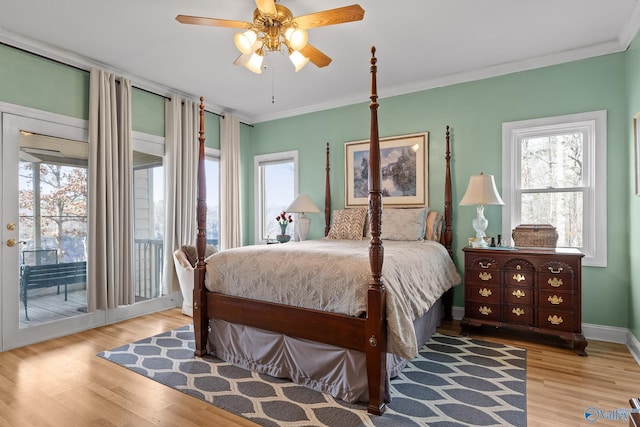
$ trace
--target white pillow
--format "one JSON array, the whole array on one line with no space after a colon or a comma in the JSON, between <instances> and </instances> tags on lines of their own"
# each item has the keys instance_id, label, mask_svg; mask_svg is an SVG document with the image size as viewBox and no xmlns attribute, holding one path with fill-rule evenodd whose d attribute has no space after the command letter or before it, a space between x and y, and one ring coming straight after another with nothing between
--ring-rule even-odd
<instances>
[{"instance_id":1,"label":"white pillow","mask_svg":"<svg viewBox=\"0 0 640 427\"><path fill-rule=\"evenodd\" d=\"M416 208L402 209L383 209L383 216L381 238L384 240L392 240L415 241L424 239L425 233L427 210L426 208Z\"/></svg>"}]
</instances>

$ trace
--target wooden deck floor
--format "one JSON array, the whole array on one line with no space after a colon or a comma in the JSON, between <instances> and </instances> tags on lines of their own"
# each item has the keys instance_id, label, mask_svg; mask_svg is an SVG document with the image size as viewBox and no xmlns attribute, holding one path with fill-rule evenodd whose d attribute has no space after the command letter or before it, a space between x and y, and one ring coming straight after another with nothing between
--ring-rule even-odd
<instances>
[{"instance_id":1,"label":"wooden deck floor","mask_svg":"<svg viewBox=\"0 0 640 427\"><path fill-rule=\"evenodd\" d=\"M60 294L50 293L39 295L29 295L27 301L27 305L29 320L26 320L25 312L23 303L19 300L20 329L67 318L86 313L87 305L86 289L72 290L68 291L67 302L64 298L64 290L61 288Z\"/></svg>"}]
</instances>

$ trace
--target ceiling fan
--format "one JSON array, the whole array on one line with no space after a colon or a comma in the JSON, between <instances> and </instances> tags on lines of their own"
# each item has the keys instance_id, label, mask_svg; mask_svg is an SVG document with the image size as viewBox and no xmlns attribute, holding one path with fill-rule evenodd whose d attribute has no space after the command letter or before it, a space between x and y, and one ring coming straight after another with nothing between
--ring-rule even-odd
<instances>
[{"instance_id":1,"label":"ceiling fan","mask_svg":"<svg viewBox=\"0 0 640 427\"><path fill-rule=\"evenodd\" d=\"M234 38L235 44L242 54L234 61L234 65L243 65L254 73L261 74L265 54L272 52L280 52L288 55L297 72L310 61L318 67L324 67L330 64L331 58L313 46L308 43L307 29L362 20L364 15L364 10L357 4L294 17L291 11L274 0L254 0L257 7L254 12L252 22L182 15L178 15L176 19L179 23L242 29L246 31L237 33Z\"/></svg>"}]
</instances>

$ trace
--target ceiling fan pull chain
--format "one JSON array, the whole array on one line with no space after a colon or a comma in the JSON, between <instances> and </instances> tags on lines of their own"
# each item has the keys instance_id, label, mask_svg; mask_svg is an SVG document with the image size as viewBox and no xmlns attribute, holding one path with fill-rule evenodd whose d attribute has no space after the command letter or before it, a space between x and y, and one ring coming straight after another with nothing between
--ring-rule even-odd
<instances>
[{"instance_id":1,"label":"ceiling fan pull chain","mask_svg":"<svg viewBox=\"0 0 640 427\"><path fill-rule=\"evenodd\" d=\"M275 67L273 66L271 67L272 81L272 104L275 104Z\"/></svg>"}]
</instances>

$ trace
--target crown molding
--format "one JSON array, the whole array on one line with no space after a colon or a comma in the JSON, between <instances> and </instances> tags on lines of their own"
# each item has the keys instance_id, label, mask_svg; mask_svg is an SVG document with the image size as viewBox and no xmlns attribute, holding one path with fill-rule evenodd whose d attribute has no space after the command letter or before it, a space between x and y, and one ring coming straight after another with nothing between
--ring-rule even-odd
<instances>
[{"instance_id":1,"label":"crown molding","mask_svg":"<svg viewBox=\"0 0 640 427\"><path fill-rule=\"evenodd\" d=\"M534 69L571 62L624 51L629 46L616 41L596 45L584 48L570 50L555 54L538 57L516 62L500 64L476 70L448 75L432 79L390 87L384 87L384 94L378 93L380 99L463 83L481 80ZM317 104L273 114L262 115L254 117L255 123L290 117L303 114L360 103L367 99L370 95L363 92L362 96L342 98L329 102ZM636 25L636 32L640 25ZM635 8L640 11L639 7Z\"/></svg>"}]
</instances>

